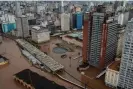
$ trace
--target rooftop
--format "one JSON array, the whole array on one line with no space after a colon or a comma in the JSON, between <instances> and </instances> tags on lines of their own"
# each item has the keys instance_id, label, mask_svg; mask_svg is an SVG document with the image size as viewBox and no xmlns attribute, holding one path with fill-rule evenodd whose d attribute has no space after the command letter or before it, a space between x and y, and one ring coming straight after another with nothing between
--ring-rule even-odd
<instances>
[{"instance_id":1,"label":"rooftop","mask_svg":"<svg viewBox=\"0 0 133 89\"><path fill-rule=\"evenodd\" d=\"M37 25L38 26L34 26L31 28L37 31L43 31L48 32L48 29L45 27L44 27Z\"/></svg>"},{"instance_id":2,"label":"rooftop","mask_svg":"<svg viewBox=\"0 0 133 89\"><path fill-rule=\"evenodd\" d=\"M119 71L120 64L120 60L116 60L118 61L114 61L109 67L109 69L116 70L114 71Z\"/></svg>"},{"instance_id":3,"label":"rooftop","mask_svg":"<svg viewBox=\"0 0 133 89\"><path fill-rule=\"evenodd\" d=\"M29 52L32 54L30 55L35 55L36 58L40 61L51 70L54 72L60 70L64 68L64 66L59 63L49 56L45 54L35 47L28 42L22 39L18 39L16 40L19 45L20 45Z\"/></svg>"},{"instance_id":4,"label":"rooftop","mask_svg":"<svg viewBox=\"0 0 133 89\"><path fill-rule=\"evenodd\" d=\"M22 71L14 75L21 80L22 80L28 84L32 85L35 89L41 89L39 88L44 89L46 88L47 89L67 89L63 86L61 86L55 83L53 82L55 81L51 81L44 77L39 75L40 74L38 74L34 72L29 69L26 69Z\"/></svg>"}]
</instances>

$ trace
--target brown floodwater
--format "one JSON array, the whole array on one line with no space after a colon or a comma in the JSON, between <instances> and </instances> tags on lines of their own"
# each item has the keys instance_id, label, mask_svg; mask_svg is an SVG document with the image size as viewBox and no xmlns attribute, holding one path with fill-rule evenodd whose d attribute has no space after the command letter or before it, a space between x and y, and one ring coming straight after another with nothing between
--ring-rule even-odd
<instances>
[{"instance_id":1,"label":"brown floodwater","mask_svg":"<svg viewBox=\"0 0 133 89\"><path fill-rule=\"evenodd\" d=\"M74 48L73 46L74 52L68 52L64 53L68 56L66 58L62 59L61 56L63 54L57 54L52 51L55 46L56 48L56 45L54 44L64 42L60 39L56 38L52 38L49 42L45 43L44 44L45 47L45 44L47 49L47 46L50 47L50 51L49 49L48 52L47 52L49 56L50 56L63 65L64 65L66 72L70 73L68 74L64 72L59 74L69 80L71 80L71 81L83 86L86 84L88 84L89 87L93 89L112 89L110 88L106 86L105 87L104 78L106 76L103 76L99 79L95 79L95 78L101 71L99 69L92 67L91 67L87 70L82 72L86 73L84 74L86 75L81 75L81 74L78 70L77 72L77 67L79 64L79 60L82 60L82 57L79 58L74 60L73 58L77 57L78 55L79 57L78 53L80 52L81 55L82 53L82 48ZM41 49L41 50L46 51L45 49ZM73 79L72 75L73 76L75 77ZM71 57L71 59L68 58ZM41 45L43 45L42 43ZM72 76L70 76L71 74Z\"/></svg>"},{"instance_id":2,"label":"brown floodwater","mask_svg":"<svg viewBox=\"0 0 133 89\"><path fill-rule=\"evenodd\" d=\"M15 42L9 39L4 39L3 43L1 44L0 45L0 54L4 56L9 59L10 62L9 65L7 65L0 67L0 89L25 89L25 88L17 83L13 80L13 76L16 72L17 73L22 70L26 69L30 69L35 72L36 72L41 75L49 79L50 80L54 81L58 84L65 86L66 88L74 86L62 80L61 80L55 76L45 72L43 72L38 69L33 67L27 62L25 57L22 56L20 51L18 47ZM75 86L74 87L73 89L81 89Z\"/></svg>"},{"instance_id":3,"label":"brown floodwater","mask_svg":"<svg viewBox=\"0 0 133 89\"><path fill-rule=\"evenodd\" d=\"M41 75L49 79L50 80L54 81L59 84L64 86L69 89L81 89L69 83L64 81L53 75L49 73L40 71L39 69L33 67L27 62L25 57L22 56L20 51L18 47L15 42L9 39L5 39L1 45L0 46L0 54L1 54L9 59L10 62L9 65L7 65L0 67L0 89L25 89L24 87L20 85L15 82L14 82L13 78L13 74L17 73L22 70L27 68L32 70L32 71L36 72ZM91 89L112 89L106 86L105 87L104 80L104 76L103 76L99 79L94 79L96 76L100 71L97 69L93 67L91 67L86 71L84 71L85 75L81 75L81 73L76 70L76 69L79 64L79 60L82 60L82 57L79 58L74 60L75 57L79 56L78 53L82 54L82 49L80 48L74 48L74 52L66 52L67 57L63 59L61 58L61 54L59 54L53 53L52 49L57 46L54 44L62 42L60 39L54 38L50 40L52 41L47 42L43 44L41 44L42 48L41 46L43 52L47 52L50 56L63 65L64 65L66 72L68 72L70 75L64 72L59 74L65 78L80 85L84 86L85 82ZM70 61L69 57L73 58ZM75 77L73 79L72 75L73 76ZM83 82L84 84L80 83ZM69 88L72 87L74 88ZM71 74L72 76L70 76ZM77 79L79 80L76 80Z\"/></svg>"}]
</instances>

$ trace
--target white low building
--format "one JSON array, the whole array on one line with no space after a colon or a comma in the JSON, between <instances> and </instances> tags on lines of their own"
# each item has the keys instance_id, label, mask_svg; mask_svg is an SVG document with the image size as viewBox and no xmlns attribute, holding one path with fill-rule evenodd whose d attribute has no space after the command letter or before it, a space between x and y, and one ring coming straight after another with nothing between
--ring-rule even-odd
<instances>
[{"instance_id":1,"label":"white low building","mask_svg":"<svg viewBox=\"0 0 133 89\"><path fill-rule=\"evenodd\" d=\"M16 21L16 19L14 15L10 14L3 14L0 18L2 22L3 22L16 23L15 19Z\"/></svg>"},{"instance_id":2,"label":"white low building","mask_svg":"<svg viewBox=\"0 0 133 89\"><path fill-rule=\"evenodd\" d=\"M115 61L107 67L105 77L105 84L110 87L115 88L117 87L119 75L119 72L120 60L116 60L118 61Z\"/></svg>"},{"instance_id":3,"label":"white low building","mask_svg":"<svg viewBox=\"0 0 133 89\"><path fill-rule=\"evenodd\" d=\"M32 40L37 43L40 43L45 42L50 40L50 33L47 28L44 28L39 26L36 26L32 27L32 31L31 29L32 35Z\"/></svg>"}]
</instances>

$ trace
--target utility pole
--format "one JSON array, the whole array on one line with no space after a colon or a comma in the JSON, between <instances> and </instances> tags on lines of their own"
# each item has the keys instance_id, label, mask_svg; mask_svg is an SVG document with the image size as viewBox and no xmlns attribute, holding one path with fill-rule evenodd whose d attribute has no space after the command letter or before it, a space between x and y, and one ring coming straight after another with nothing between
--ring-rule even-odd
<instances>
[{"instance_id":1,"label":"utility pole","mask_svg":"<svg viewBox=\"0 0 133 89\"><path fill-rule=\"evenodd\" d=\"M85 88L83 89L87 89L87 84L85 82Z\"/></svg>"},{"instance_id":2,"label":"utility pole","mask_svg":"<svg viewBox=\"0 0 133 89\"><path fill-rule=\"evenodd\" d=\"M69 57L70 61L69 67L71 67L71 56Z\"/></svg>"}]
</instances>

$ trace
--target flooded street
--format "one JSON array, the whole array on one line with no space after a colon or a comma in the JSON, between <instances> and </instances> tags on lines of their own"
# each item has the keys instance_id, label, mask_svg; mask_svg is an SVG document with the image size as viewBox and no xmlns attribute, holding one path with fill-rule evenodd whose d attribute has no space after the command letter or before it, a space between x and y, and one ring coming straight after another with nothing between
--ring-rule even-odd
<instances>
[{"instance_id":1,"label":"flooded street","mask_svg":"<svg viewBox=\"0 0 133 89\"><path fill-rule=\"evenodd\" d=\"M14 74L20 72L22 70L26 69L30 69L35 72L36 72L41 75L49 79L50 80L55 81L57 84L65 86L66 88L74 86L62 80L61 80L55 76L45 72L40 71L40 70L33 67L27 62L26 58L22 56L20 51L18 47L14 41L8 39L4 39L3 43L0 46L0 54L4 56L9 59L10 62L9 65L6 65L2 67L0 67L0 89L25 89L24 87L20 85L15 82L14 83L13 76ZM79 89L81 88L75 87L72 89Z\"/></svg>"},{"instance_id":2,"label":"flooded street","mask_svg":"<svg viewBox=\"0 0 133 89\"><path fill-rule=\"evenodd\" d=\"M48 42L43 44L45 45L47 44L46 48L47 47L50 47L47 53L48 53L49 57L50 56L57 61L63 65L64 65L65 69L66 72L60 73L60 75L71 81L83 86L85 86L86 83L90 88L95 89L112 89L107 86L105 86L104 81L104 77L106 76L103 76L99 79L95 79L95 78L101 71L93 67L91 67L87 70L83 72L86 74L82 75L78 70L77 72L77 66L79 65L79 61L82 60L82 57L80 57L76 59L73 58L80 56L79 55L78 53L82 54L82 48L76 48L72 47L74 48L74 52L70 52L62 53L67 55L67 57L65 58L61 58L61 56L63 54L59 54L53 52L53 48L58 46L54 45L57 43L61 43L62 41L62 40L58 38L54 38L52 39ZM71 59L68 58L71 57Z\"/></svg>"},{"instance_id":3,"label":"flooded street","mask_svg":"<svg viewBox=\"0 0 133 89\"><path fill-rule=\"evenodd\" d=\"M14 41L8 39L4 39L3 43L0 46L0 54L1 54L9 59L10 63L9 65L6 65L2 67L0 67L0 89L25 89L24 87L14 82L13 77L14 74L19 72L20 71L24 69L30 69L35 72L36 72L41 75L49 79L50 80L54 81L58 84L62 85L69 89L81 89L77 87L67 82L66 82L51 74L46 72L42 72L42 71L36 68L35 68L29 64L25 57L22 56L20 51L18 47ZM82 57L80 57L76 59L73 59L78 56L79 56L78 52L79 54L79 51L81 56L82 50L81 48L74 48L74 52L66 52L67 57L63 59L62 57L61 59L61 54L57 54L52 51L53 48L57 46L54 44L59 43L63 41L55 38L50 41L46 43L42 44L41 50L48 53L49 57L50 56L63 65L64 65L65 69L65 72L61 73L57 73L59 74L63 77L69 80L82 86L85 86L86 83L91 89L112 89L106 86L105 87L104 80L104 76L103 76L99 79L95 79L95 78L100 72L99 70L93 67L91 67L86 71L84 71L84 75L81 74L81 72L77 71L77 66L79 65L79 61L82 60ZM71 61L70 59L71 56ZM71 88L72 87L74 88Z\"/></svg>"}]
</instances>

